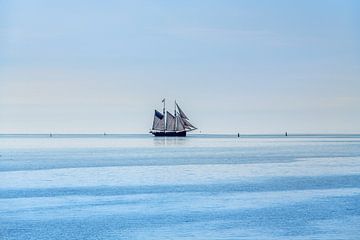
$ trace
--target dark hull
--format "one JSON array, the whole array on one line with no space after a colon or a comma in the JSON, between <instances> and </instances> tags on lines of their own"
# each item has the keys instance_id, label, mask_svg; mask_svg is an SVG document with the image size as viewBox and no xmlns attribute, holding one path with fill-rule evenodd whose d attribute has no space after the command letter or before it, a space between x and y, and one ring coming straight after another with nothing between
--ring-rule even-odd
<instances>
[{"instance_id":1,"label":"dark hull","mask_svg":"<svg viewBox=\"0 0 360 240\"><path fill-rule=\"evenodd\" d=\"M151 132L153 135L159 137L157 136L162 137L185 137L186 135L186 131L181 131L183 132Z\"/></svg>"}]
</instances>

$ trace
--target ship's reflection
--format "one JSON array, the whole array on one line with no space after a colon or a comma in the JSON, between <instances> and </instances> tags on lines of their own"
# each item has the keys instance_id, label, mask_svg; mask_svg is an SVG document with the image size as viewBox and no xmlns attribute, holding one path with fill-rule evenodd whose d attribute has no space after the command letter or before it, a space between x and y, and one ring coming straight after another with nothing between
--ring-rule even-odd
<instances>
[{"instance_id":1,"label":"ship's reflection","mask_svg":"<svg viewBox=\"0 0 360 240\"><path fill-rule=\"evenodd\" d=\"M154 145L157 146L168 146L185 145L187 141L187 139L185 137L154 137L153 140Z\"/></svg>"}]
</instances>

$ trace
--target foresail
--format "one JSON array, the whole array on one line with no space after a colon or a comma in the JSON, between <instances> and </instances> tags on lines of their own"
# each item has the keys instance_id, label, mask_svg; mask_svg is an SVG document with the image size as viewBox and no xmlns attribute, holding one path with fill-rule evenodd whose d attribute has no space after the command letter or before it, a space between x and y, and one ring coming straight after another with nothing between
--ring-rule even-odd
<instances>
[{"instance_id":1,"label":"foresail","mask_svg":"<svg viewBox=\"0 0 360 240\"><path fill-rule=\"evenodd\" d=\"M175 124L176 126L175 118L172 114L167 111L166 129L166 131L175 131Z\"/></svg>"},{"instance_id":2,"label":"foresail","mask_svg":"<svg viewBox=\"0 0 360 240\"><path fill-rule=\"evenodd\" d=\"M183 120L185 127L186 128L190 130L194 130L197 128L191 124L188 120L184 119Z\"/></svg>"},{"instance_id":3,"label":"foresail","mask_svg":"<svg viewBox=\"0 0 360 240\"><path fill-rule=\"evenodd\" d=\"M188 118L185 114L181 109L177 103L176 104L176 105L178 109L179 113L181 117L181 118L189 120L188 119Z\"/></svg>"},{"instance_id":4,"label":"foresail","mask_svg":"<svg viewBox=\"0 0 360 240\"><path fill-rule=\"evenodd\" d=\"M155 111L153 125L152 130L156 130L163 131L165 130L165 119L163 114L156 110Z\"/></svg>"}]
</instances>

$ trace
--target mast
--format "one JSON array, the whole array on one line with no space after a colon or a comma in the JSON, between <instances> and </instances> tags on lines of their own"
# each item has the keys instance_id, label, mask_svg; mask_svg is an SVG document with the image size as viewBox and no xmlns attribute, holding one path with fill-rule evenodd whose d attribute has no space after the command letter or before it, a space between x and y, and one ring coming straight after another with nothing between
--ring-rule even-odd
<instances>
[{"instance_id":1,"label":"mast","mask_svg":"<svg viewBox=\"0 0 360 240\"><path fill-rule=\"evenodd\" d=\"M165 115L165 98L162 100L163 104L163 115Z\"/></svg>"},{"instance_id":2,"label":"mast","mask_svg":"<svg viewBox=\"0 0 360 240\"><path fill-rule=\"evenodd\" d=\"M174 109L175 123L175 131L176 131L178 123L176 122L178 122L177 119L176 115L177 117L176 105L176 101L175 99Z\"/></svg>"},{"instance_id":3,"label":"mast","mask_svg":"<svg viewBox=\"0 0 360 240\"><path fill-rule=\"evenodd\" d=\"M164 118L165 116L165 98L162 100L163 104L163 112ZM167 122L166 119L165 117L165 126L166 126L166 122ZM166 127L165 127L164 131L165 132L166 131Z\"/></svg>"},{"instance_id":4,"label":"mast","mask_svg":"<svg viewBox=\"0 0 360 240\"><path fill-rule=\"evenodd\" d=\"M174 111L174 115L176 118L176 101L175 99Z\"/></svg>"}]
</instances>

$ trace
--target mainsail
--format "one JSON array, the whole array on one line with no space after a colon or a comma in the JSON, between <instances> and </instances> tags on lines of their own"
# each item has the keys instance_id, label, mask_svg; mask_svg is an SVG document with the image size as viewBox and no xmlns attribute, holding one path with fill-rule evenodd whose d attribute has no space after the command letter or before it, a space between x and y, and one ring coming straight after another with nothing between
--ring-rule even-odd
<instances>
[{"instance_id":1,"label":"mainsail","mask_svg":"<svg viewBox=\"0 0 360 240\"><path fill-rule=\"evenodd\" d=\"M184 131L185 129L184 123L182 119L178 114L176 117L176 124L177 122L176 127L176 131Z\"/></svg>"},{"instance_id":2,"label":"mainsail","mask_svg":"<svg viewBox=\"0 0 360 240\"><path fill-rule=\"evenodd\" d=\"M176 121L175 123L175 118L172 114L167 111L166 127L166 131L175 131L175 127Z\"/></svg>"}]
</instances>

